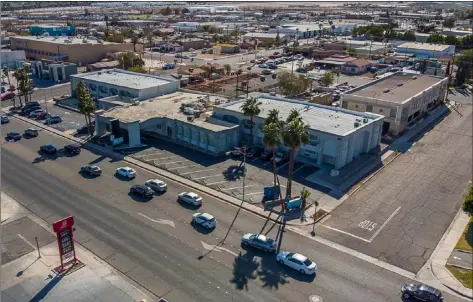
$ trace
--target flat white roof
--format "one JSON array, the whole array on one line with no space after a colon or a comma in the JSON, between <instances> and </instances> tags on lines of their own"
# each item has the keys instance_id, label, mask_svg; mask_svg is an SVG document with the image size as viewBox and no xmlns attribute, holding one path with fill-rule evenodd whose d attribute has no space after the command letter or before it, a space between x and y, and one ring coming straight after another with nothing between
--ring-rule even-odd
<instances>
[{"instance_id":1,"label":"flat white roof","mask_svg":"<svg viewBox=\"0 0 473 302\"><path fill-rule=\"evenodd\" d=\"M167 78L151 75L132 72L126 71L119 69L108 69L110 70L96 71L74 75L70 76L72 77L85 80L90 80L107 84L133 89L144 89L152 87L160 86L172 82L179 81L172 78Z\"/></svg>"},{"instance_id":2,"label":"flat white roof","mask_svg":"<svg viewBox=\"0 0 473 302\"><path fill-rule=\"evenodd\" d=\"M407 42L397 46L397 48L402 49L415 49L422 50L439 51L443 51L449 48L452 45L445 45L437 44L425 43L411 42Z\"/></svg>"},{"instance_id":3,"label":"flat white roof","mask_svg":"<svg viewBox=\"0 0 473 302\"><path fill-rule=\"evenodd\" d=\"M73 37L70 38L66 36L42 36L44 37L38 36L12 36L11 38L23 40L30 40L35 41L52 43L59 44L64 44L68 45L69 44L78 45L83 44L81 45L89 44L102 44L106 45L113 44L120 44L118 43L110 42L102 40L101 43L100 43L94 38L90 38L86 40L86 42L85 43L83 38Z\"/></svg>"},{"instance_id":4,"label":"flat white roof","mask_svg":"<svg viewBox=\"0 0 473 302\"><path fill-rule=\"evenodd\" d=\"M256 98L262 103L260 107L261 111L259 118L266 118L270 110L278 108L281 119L285 120L292 109L298 110L302 118L304 123L308 124L311 129L340 136L344 136L357 129L363 128L361 127L366 124L362 123L358 128L353 125L361 119L367 118L369 122L381 119L384 117L376 114L357 112L345 109L320 105L302 101L298 101L290 99L274 97L270 97L266 95L261 95ZM244 100L234 102L217 106L225 109L242 113L241 106Z\"/></svg>"}]
</instances>

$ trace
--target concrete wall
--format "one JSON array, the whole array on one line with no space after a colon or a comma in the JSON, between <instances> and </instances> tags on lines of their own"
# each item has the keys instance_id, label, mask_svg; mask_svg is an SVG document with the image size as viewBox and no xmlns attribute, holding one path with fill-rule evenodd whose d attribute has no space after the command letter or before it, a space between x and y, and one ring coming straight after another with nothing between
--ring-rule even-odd
<instances>
[{"instance_id":1,"label":"concrete wall","mask_svg":"<svg viewBox=\"0 0 473 302\"><path fill-rule=\"evenodd\" d=\"M180 88L180 81L174 81L161 85L153 87L142 89L139 92L139 100L144 100L161 95L168 94L175 92Z\"/></svg>"}]
</instances>

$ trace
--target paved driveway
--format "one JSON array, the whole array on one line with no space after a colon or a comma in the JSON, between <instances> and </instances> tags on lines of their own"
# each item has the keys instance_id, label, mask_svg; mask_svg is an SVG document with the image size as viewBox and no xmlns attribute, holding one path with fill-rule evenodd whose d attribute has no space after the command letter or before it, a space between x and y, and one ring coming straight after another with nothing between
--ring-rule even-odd
<instances>
[{"instance_id":1,"label":"paved driveway","mask_svg":"<svg viewBox=\"0 0 473 302\"><path fill-rule=\"evenodd\" d=\"M318 230L319 235L379 259L416 273L428 259L458 211L471 183L472 177L472 105L462 105L458 109L462 116L454 112L448 116L405 153L400 156L349 198L333 212L331 218Z\"/></svg>"}]
</instances>

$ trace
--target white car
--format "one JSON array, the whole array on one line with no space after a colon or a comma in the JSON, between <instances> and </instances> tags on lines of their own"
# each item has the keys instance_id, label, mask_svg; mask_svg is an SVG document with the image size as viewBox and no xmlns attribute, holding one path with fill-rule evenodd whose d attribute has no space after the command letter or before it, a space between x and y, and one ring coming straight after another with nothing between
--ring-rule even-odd
<instances>
[{"instance_id":1,"label":"white car","mask_svg":"<svg viewBox=\"0 0 473 302\"><path fill-rule=\"evenodd\" d=\"M136 177L136 171L133 169L129 167L121 167L117 169L116 172L118 175L131 179Z\"/></svg>"},{"instance_id":2,"label":"white car","mask_svg":"<svg viewBox=\"0 0 473 302\"><path fill-rule=\"evenodd\" d=\"M10 120L8 116L3 115L2 117L1 115L1 122L2 124L6 123L9 123Z\"/></svg>"},{"instance_id":3,"label":"white car","mask_svg":"<svg viewBox=\"0 0 473 302\"><path fill-rule=\"evenodd\" d=\"M192 220L193 222L203 226L204 227L209 229L217 227L216 226L216 219L211 215L207 213L195 213L194 215L193 213Z\"/></svg>"},{"instance_id":4,"label":"white car","mask_svg":"<svg viewBox=\"0 0 473 302\"><path fill-rule=\"evenodd\" d=\"M158 179L151 179L147 181L144 184L155 191L160 192L165 192L167 189L167 185L162 181Z\"/></svg>"},{"instance_id":5,"label":"white car","mask_svg":"<svg viewBox=\"0 0 473 302\"><path fill-rule=\"evenodd\" d=\"M317 269L317 265L306 257L300 254L287 252L288 251L283 251L278 253L276 257L277 261L280 263L290 267L291 268L298 271L302 274L315 274Z\"/></svg>"},{"instance_id":6,"label":"white car","mask_svg":"<svg viewBox=\"0 0 473 302\"><path fill-rule=\"evenodd\" d=\"M197 194L193 192L184 192L180 194L179 195L178 199L181 201L197 206L200 206L202 203L202 197L201 197Z\"/></svg>"}]
</instances>

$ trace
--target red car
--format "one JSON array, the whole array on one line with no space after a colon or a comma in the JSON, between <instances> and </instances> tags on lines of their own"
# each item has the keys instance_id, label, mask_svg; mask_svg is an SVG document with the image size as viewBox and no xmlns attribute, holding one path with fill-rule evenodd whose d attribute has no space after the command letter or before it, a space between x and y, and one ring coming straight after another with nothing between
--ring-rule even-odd
<instances>
[{"instance_id":1,"label":"red car","mask_svg":"<svg viewBox=\"0 0 473 302\"><path fill-rule=\"evenodd\" d=\"M8 92L2 95L1 96L1 100L5 100L12 99L16 96L15 95L13 92Z\"/></svg>"},{"instance_id":2,"label":"red car","mask_svg":"<svg viewBox=\"0 0 473 302\"><path fill-rule=\"evenodd\" d=\"M41 120L47 119L46 118L51 116L51 114L47 112L43 112L37 116L36 119Z\"/></svg>"},{"instance_id":3,"label":"red car","mask_svg":"<svg viewBox=\"0 0 473 302\"><path fill-rule=\"evenodd\" d=\"M268 56L269 59L273 59L277 58L273 55Z\"/></svg>"}]
</instances>

